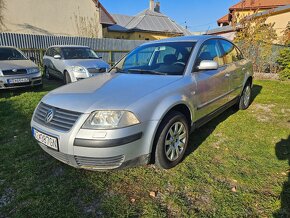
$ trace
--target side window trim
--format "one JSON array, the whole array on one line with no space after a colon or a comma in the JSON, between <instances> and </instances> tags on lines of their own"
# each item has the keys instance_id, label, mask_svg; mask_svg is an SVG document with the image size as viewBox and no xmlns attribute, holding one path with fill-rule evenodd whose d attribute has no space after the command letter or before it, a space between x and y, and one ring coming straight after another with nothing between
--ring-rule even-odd
<instances>
[{"instance_id":1,"label":"side window trim","mask_svg":"<svg viewBox=\"0 0 290 218\"><path fill-rule=\"evenodd\" d=\"M242 52L239 48L237 48L239 47L234 44L235 47L238 52L241 56L241 59L239 61L246 59L245 58Z\"/></svg>"},{"instance_id":2,"label":"side window trim","mask_svg":"<svg viewBox=\"0 0 290 218\"><path fill-rule=\"evenodd\" d=\"M224 63L223 67L226 66L230 65L228 63L227 65L224 55L226 53L222 45L222 41L225 39L218 39L218 42L222 55L221 59L222 58L223 59L223 63Z\"/></svg>"},{"instance_id":3,"label":"side window trim","mask_svg":"<svg viewBox=\"0 0 290 218\"><path fill-rule=\"evenodd\" d=\"M237 47L235 44L230 41L226 39L220 39L220 42L221 48L225 55L226 53L222 45L222 41L224 41L232 45L235 50ZM234 63L237 61L233 61L230 63L226 63L226 62L224 59L225 65L229 65ZM223 58L225 58L224 56Z\"/></svg>"}]
</instances>

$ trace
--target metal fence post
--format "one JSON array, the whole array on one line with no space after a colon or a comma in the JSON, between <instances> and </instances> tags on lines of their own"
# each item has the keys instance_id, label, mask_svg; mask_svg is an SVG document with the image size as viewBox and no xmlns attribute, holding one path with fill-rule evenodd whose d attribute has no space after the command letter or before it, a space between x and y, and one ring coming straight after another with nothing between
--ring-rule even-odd
<instances>
[{"instance_id":1,"label":"metal fence post","mask_svg":"<svg viewBox=\"0 0 290 218\"><path fill-rule=\"evenodd\" d=\"M113 51L110 50L109 53L109 63L112 67L113 63Z\"/></svg>"}]
</instances>

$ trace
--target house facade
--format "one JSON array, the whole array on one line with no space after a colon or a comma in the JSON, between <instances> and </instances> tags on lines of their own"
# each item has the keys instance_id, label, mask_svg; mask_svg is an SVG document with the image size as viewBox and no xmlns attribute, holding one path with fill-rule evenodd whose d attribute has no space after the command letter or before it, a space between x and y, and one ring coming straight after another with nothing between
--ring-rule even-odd
<instances>
[{"instance_id":1,"label":"house facade","mask_svg":"<svg viewBox=\"0 0 290 218\"><path fill-rule=\"evenodd\" d=\"M279 40L285 35L285 30L289 28L290 19L290 0L244 0L229 8L229 13L218 20L217 21L219 28L214 29L207 32L207 34L214 35L218 35L226 37L232 40L235 36L236 31L243 27L238 24L244 19L254 19L260 17L266 17L266 23L268 24L270 23L275 25L273 27L276 31Z\"/></svg>"},{"instance_id":2,"label":"house facade","mask_svg":"<svg viewBox=\"0 0 290 218\"><path fill-rule=\"evenodd\" d=\"M191 35L191 33L187 30L162 13L161 14L160 7L160 3L153 0L149 0L149 8L141 12L135 16L122 15L118 14L112 14L113 19L117 22L115 23L117 24L103 27L103 36L106 38L127 39L130 40L155 40L167 38L171 37L187 35Z\"/></svg>"},{"instance_id":3,"label":"house facade","mask_svg":"<svg viewBox=\"0 0 290 218\"><path fill-rule=\"evenodd\" d=\"M234 5L229 8L229 13L224 16L218 20L217 21L218 26L222 27L223 26L234 25L238 24L241 20L248 16L266 11L273 9L290 4L290 0L242 0L242 1Z\"/></svg>"},{"instance_id":4,"label":"house facade","mask_svg":"<svg viewBox=\"0 0 290 218\"><path fill-rule=\"evenodd\" d=\"M103 38L102 25L111 25L115 24L115 21L99 1L95 0L20 0L5 0L5 7L2 12L4 19L2 31L7 32L31 34L57 35L90 37Z\"/></svg>"}]
</instances>

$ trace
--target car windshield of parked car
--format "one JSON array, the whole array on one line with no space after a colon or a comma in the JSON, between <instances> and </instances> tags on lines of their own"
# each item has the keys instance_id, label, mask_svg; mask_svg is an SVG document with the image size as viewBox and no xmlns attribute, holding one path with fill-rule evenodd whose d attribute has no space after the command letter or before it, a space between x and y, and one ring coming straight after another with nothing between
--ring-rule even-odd
<instances>
[{"instance_id":1,"label":"car windshield of parked car","mask_svg":"<svg viewBox=\"0 0 290 218\"><path fill-rule=\"evenodd\" d=\"M68 60L71 59L99 59L99 58L95 52L92 49L88 48L62 48L63 57Z\"/></svg>"},{"instance_id":2,"label":"car windshield of parked car","mask_svg":"<svg viewBox=\"0 0 290 218\"><path fill-rule=\"evenodd\" d=\"M17 50L13 48L0 48L0 61L13 60L26 60L27 58Z\"/></svg>"},{"instance_id":3,"label":"car windshield of parked car","mask_svg":"<svg viewBox=\"0 0 290 218\"><path fill-rule=\"evenodd\" d=\"M137 48L130 53L119 62L116 66L112 68L111 72L122 73L147 74L170 75L183 75L187 63L195 45L195 42L169 42L165 43L156 43L144 45Z\"/></svg>"}]
</instances>

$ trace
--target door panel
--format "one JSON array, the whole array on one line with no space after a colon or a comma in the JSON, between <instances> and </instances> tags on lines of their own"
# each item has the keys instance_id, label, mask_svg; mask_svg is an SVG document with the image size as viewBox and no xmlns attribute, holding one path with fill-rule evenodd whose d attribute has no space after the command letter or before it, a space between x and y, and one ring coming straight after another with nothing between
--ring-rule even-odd
<instances>
[{"instance_id":1,"label":"door panel","mask_svg":"<svg viewBox=\"0 0 290 218\"><path fill-rule=\"evenodd\" d=\"M221 67L220 69L216 70L197 72L194 74L197 85L196 99L197 101L197 120L204 116L214 111L222 106L228 102L229 80L225 67Z\"/></svg>"},{"instance_id":2,"label":"door panel","mask_svg":"<svg viewBox=\"0 0 290 218\"><path fill-rule=\"evenodd\" d=\"M219 65L219 69L215 70L200 71L194 72L193 76L194 76L197 83L196 100L197 114L197 120L208 114L216 110L228 102L229 83L229 79L223 59L218 40L208 40L203 44L197 57L195 70L202 60L212 60L216 61Z\"/></svg>"},{"instance_id":3,"label":"door panel","mask_svg":"<svg viewBox=\"0 0 290 218\"><path fill-rule=\"evenodd\" d=\"M62 70L63 66L63 59L55 59L52 57L53 68L55 73L55 77L56 76L62 79L63 78L63 74ZM60 55L62 57L61 51L60 48L55 48L54 51L54 55L52 56L56 55Z\"/></svg>"},{"instance_id":4,"label":"door panel","mask_svg":"<svg viewBox=\"0 0 290 218\"><path fill-rule=\"evenodd\" d=\"M230 87L229 100L231 100L240 95L244 78L245 72L245 62L246 62L243 58L241 52L237 49L235 45L228 41L224 40L220 40L221 45L223 54L223 58L227 66L226 70L229 75L229 85Z\"/></svg>"}]
</instances>

